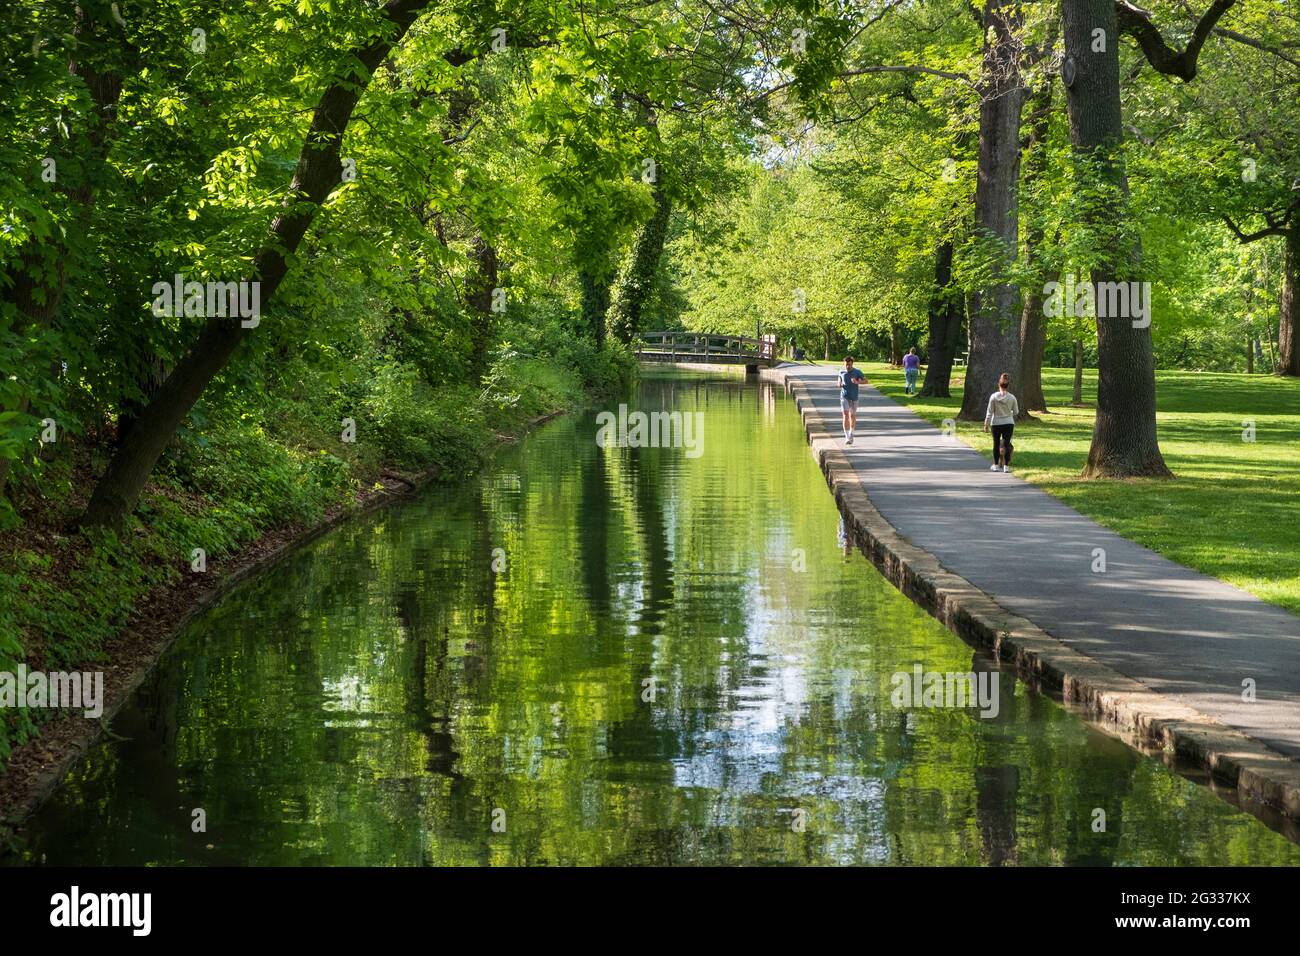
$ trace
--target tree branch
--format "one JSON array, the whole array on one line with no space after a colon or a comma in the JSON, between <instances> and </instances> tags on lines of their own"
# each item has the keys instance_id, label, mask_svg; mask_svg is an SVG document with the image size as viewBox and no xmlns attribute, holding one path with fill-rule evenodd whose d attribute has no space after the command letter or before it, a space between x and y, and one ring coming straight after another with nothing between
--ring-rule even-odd
<instances>
[{"instance_id":1,"label":"tree branch","mask_svg":"<svg viewBox=\"0 0 1300 956\"><path fill-rule=\"evenodd\" d=\"M1179 52L1169 46L1147 12L1125 0L1116 0L1117 23L1121 33L1128 33L1136 39L1148 61L1159 72L1189 81L1195 77L1200 50L1220 18L1238 0L1215 0L1198 22L1184 50Z\"/></svg>"},{"instance_id":2,"label":"tree branch","mask_svg":"<svg viewBox=\"0 0 1300 956\"><path fill-rule=\"evenodd\" d=\"M964 74L940 70L923 66L870 66L844 72L839 74L839 78L847 78L855 76L876 73L906 72L930 75L971 84L969 77Z\"/></svg>"},{"instance_id":3,"label":"tree branch","mask_svg":"<svg viewBox=\"0 0 1300 956\"><path fill-rule=\"evenodd\" d=\"M475 128L481 124L482 120L482 116L476 116L460 133L443 139L441 144L448 146L461 143L468 139L468 138Z\"/></svg>"},{"instance_id":4,"label":"tree branch","mask_svg":"<svg viewBox=\"0 0 1300 956\"><path fill-rule=\"evenodd\" d=\"M1256 39L1229 29L1216 26L1213 32L1236 42L1272 55L1296 67L1300 67L1300 60L1290 56Z\"/></svg>"},{"instance_id":5,"label":"tree branch","mask_svg":"<svg viewBox=\"0 0 1300 956\"><path fill-rule=\"evenodd\" d=\"M1266 237L1286 235L1289 231L1289 222L1297 206L1293 205L1280 220L1276 220L1271 213L1266 211L1263 215L1267 226L1253 233L1246 234L1238 227L1228 215L1224 214L1222 218L1241 243L1246 244Z\"/></svg>"}]
</instances>

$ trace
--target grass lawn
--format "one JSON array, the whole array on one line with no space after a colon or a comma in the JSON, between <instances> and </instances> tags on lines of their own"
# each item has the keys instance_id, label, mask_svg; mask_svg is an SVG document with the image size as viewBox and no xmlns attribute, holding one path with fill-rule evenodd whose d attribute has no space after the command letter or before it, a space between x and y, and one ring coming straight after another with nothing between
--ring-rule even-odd
<instances>
[{"instance_id":1,"label":"grass lawn","mask_svg":"<svg viewBox=\"0 0 1300 956\"><path fill-rule=\"evenodd\" d=\"M1015 468L1018 474L1101 524L1180 563L1225 580L1266 600L1300 614L1300 381L1261 375L1167 371L1157 372L1158 435L1165 460L1176 479L1081 480L1093 425L1093 408L1070 408L1073 369L1044 369L1044 388L1051 411L1015 428ZM935 424L956 416L961 404L961 379L955 378L952 399L905 397L903 371L871 362L862 368L873 385ZM977 423L958 423L957 435L992 460L991 440ZM1083 402L1095 403L1096 370L1085 370ZM1243 424L1247 419L1255 423L1255 442L1243 441Z\"/></svg>"}]
</instances>

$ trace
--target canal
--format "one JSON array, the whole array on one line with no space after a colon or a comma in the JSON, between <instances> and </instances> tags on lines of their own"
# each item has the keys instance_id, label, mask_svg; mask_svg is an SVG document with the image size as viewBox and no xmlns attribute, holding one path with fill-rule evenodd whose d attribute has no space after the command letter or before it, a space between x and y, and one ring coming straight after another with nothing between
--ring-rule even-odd
<instances>
[{"instance_id":1,"label":"canal","mask_svg":"<svg viewBox=\"0 0 1300 956\"><path fill-rule=\"evenodd\" d=\"M1300 864L1300 849L1253 817L1097 729L995 666L897 593L845 539L837 510L805 442L799 417L779 386L739 375L647 371L628 408L700 415L699 448L597 446L597 412L562 417L500 451L480 476L349 522L239 588L188 627L112 728L120 738L95 747L27 828L25 860L53 864L937 864ZM993 673L997 708L897 706L895 677L919 666L931 673Z\"/></svg>"}]
</instances>

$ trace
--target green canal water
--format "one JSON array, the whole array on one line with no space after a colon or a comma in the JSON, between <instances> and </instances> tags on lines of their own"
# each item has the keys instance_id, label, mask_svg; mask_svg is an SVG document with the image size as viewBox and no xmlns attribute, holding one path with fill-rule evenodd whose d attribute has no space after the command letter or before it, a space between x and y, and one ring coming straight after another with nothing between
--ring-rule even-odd
<instances>
[{"instance_id":1,"label":"green canal water","mask_svg":"<svg viewBox=\"0 0 1300 956\"><path fill-rule=\"evenodd\" d=\"M237 590L190 626L112 729L123 738L93 749L27 829L25 860L53 864L1296 864L1300 849L1253 817L1098 730L1003 672L996 718L970 708L899 708L890 699L896 671L985 672L993 665L902 597L844 540L838 512L805 443L799 418L780 388L737 375L647 373L629 407L703 414L702 454L678 448L598 447L596 413L562 417L502 451L480 477L348 523ZM197 808L206 816L206 832L193 832Z\"/></svg>"}]
</instances>

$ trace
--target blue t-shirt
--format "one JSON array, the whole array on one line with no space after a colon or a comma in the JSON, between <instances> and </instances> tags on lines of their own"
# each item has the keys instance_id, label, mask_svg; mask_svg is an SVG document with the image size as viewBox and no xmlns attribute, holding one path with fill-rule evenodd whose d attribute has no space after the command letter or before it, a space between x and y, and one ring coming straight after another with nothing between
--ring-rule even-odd
<instances>
[{"instance_id":1,"label":"blue t-shirt","mask_svg":"<svg viewBox=\"0 0 1300 956\"><path fill-rule=\"evenodd\" d=\"M857 383L860 380L865 380L865 375L857 368L851 369L840 369L839 376L840 394L841 398L853 401L859 400L859 387Z\"/></svg>"}]
</instances>

